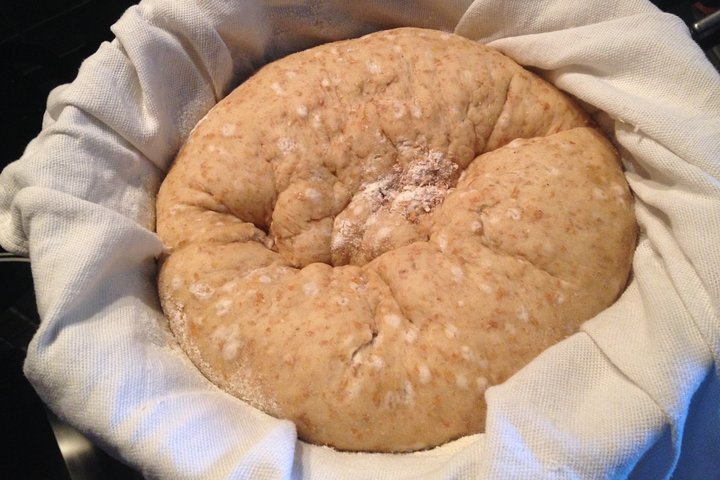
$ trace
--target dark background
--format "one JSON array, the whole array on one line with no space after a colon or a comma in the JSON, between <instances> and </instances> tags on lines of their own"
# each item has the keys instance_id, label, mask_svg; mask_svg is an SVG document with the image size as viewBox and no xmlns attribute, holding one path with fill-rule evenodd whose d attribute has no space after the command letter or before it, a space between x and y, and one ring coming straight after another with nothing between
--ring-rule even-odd
<instances>
[{"instance_id":1,"label":"dark background","mask_svg":"<svg viewBox=\"0 0 720 480\"><path fill-rule=\"evenodd\" d=\"M27 143L39 133L48 92L56 86L73 80L83 59L95 52L101 42L113 39L109 28L134 1L128 0L4 0L0 6L0 129L0 168L20 157ZM39 323L29 263L0 253L0 479L133 479L141 476L110 457L48 412L22 374L22 365L28 343ZM654 0L662 10L678 15L689 25L720 6L720 1L672 1ZM720 42L717 32L712 38L699 40L711 60L720 70L719 47L711 48Z\"/></svg>"}]
</instances>

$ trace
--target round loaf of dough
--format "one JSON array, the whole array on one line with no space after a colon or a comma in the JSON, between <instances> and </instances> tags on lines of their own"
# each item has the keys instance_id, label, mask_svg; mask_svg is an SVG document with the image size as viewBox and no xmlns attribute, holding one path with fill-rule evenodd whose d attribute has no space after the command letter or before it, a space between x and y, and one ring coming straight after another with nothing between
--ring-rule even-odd
<instances>
[{"instance_id":1,"label":"round loaf of dough","mask_svg":"<svg viewBox=\"0 0 720 480\"><path fill-rule=\"evenodd\" d=\"M161 187L157 203L157 230L170 252L161 265L159 290L162 306L183 349L203 373L220 388L274 416L295 422L300 439L345 450L393 452L428 448L484 429L486 388L502 382L552 344L576 331L578 325L610 305L626 285L637 232L630 195L614 147L593 127L586 114L568 97L499 53L470 40L437 31L403 28L315 47L266 65L212 109L189 137Z\"/></svg>"}]
</instances>

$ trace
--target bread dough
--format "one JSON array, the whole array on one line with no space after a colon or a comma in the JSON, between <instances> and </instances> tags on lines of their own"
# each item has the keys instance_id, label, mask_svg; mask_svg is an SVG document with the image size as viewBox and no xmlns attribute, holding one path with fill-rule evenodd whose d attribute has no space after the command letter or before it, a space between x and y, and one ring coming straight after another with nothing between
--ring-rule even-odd
<instances>
[{"instance_id":1,"label":"bread dough","mask_svg":"<svg viewBox=\"0 0 720 480\"><path fill-rule=\"evenodd\" d=\"M158 287L162 306L183 349L203 373L219 387L274 416L294 421L301 439L345 450L393 452L428 448L484 429L486 388L502 382L552 344L575 332L580 324L610 305L626 285L637 234L631 199L614 147L594 128L586 114L565 95L498 52L467 39L437 31L403 28L320 46L266 65L212 109L190 136L163 182L157 201L157 231L171 253L162 264Z\"/></svg>"}]
</instances>

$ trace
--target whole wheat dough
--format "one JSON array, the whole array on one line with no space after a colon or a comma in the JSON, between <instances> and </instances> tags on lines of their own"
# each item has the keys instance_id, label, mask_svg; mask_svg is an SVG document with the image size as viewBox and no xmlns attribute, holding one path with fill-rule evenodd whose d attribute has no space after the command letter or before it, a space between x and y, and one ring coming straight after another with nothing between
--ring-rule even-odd
<instances>
[{"instance_id":1,"label":"whole wheat dough","mask_svg":"<svg viewBox=\"0 0 720 480\"><path fill-rule=\"evenodd\" d=\"M540 352L575 331L579 324L613 303L627 282L636 233L631 197L615 151L578 106L560 92L500 54L475 42L442 32L404 28L320 46L268 64L219 103L194 130L163 183L157 201L157 230L170 252L160 268L159 289L162 306L180 343L200 370L219 387L274 416L294 421L301 439L342 449L387 452L431 447L485 428L484 390L508 378Z\"/></svg>"}]
</instances>

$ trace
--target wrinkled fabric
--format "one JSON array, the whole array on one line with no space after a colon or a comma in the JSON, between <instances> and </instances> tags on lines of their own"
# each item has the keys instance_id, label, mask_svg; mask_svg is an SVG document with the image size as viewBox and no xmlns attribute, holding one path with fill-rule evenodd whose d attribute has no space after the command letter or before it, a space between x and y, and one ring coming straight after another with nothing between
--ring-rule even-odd
<instances>
[{"instance_id":1,"label":"wrinkled fabric","mask_svg":"<svg viewBox=\"0 0 720 480\"><path fill-rule=\"evenodd\" d=\"M720 78L695 44L682 21L641 0L571 2L544 0L531 2L402 0L361 2L270 0L146 0L128 10L112 29L117 38L84 62L74 83L56 88L50 95L41 133L0 177L0 245L13 252L30 255L42 323L29 348L24 372L49 407L109 451L151 478L317 479L574 478L713 478L720 469L720 231ZM237 84L266 62L316 44L398 26L418 26L448 30L497 48L584 102L619 146L635 200L640 233L629 286L615 304L586 323L577 334L552 347L503 384L486 391L489 408L486 433L467 437L431 450L403 455L343 453L297 441L293 424L267 416L213 387L180 352L160 311L156 290L156 259L164 250L154 231L154 195L175 154L197 121Z\"/></svg>"}]
</instances>

